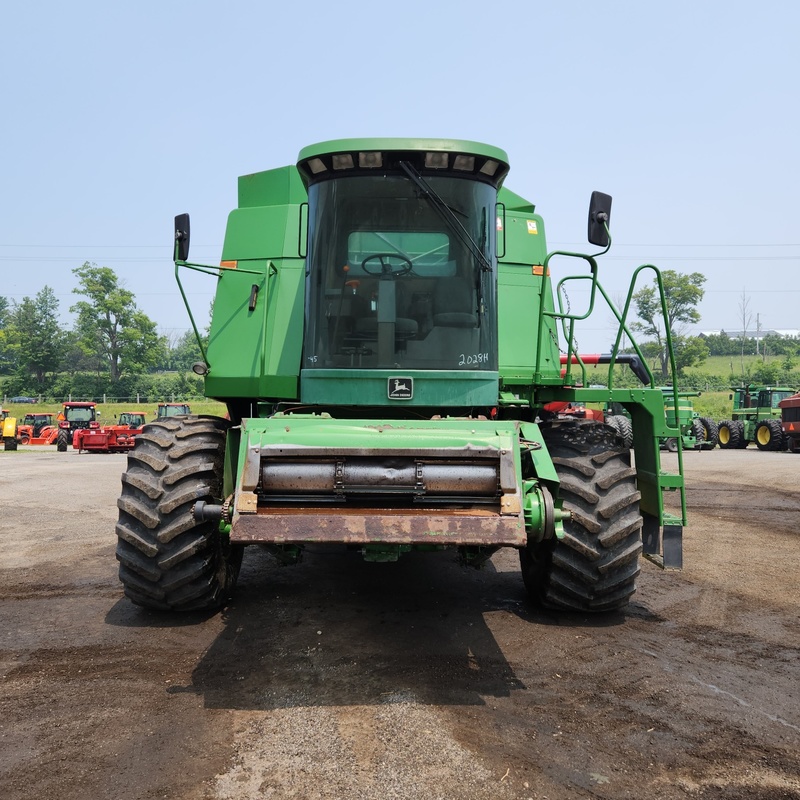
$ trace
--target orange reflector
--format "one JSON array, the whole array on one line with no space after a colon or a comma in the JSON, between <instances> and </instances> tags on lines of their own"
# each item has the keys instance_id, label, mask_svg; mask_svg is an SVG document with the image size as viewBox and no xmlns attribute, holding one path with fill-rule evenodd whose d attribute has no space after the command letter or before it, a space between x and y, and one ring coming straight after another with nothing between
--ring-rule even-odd
<instances>
[{"instance_id":1,"label":"orange reflector","mask_svg":"<svg viewBox=\"0 0 800 800\"><path fill-rule=\"evenodd\" d=\"M236 269L238 265L238 261L234 260L232 261L220 261L220 268Z\"/></svg>"},{"instance_id":2,"label":"orange reflector","mask_svg":"<svg viewBox=\"0 0 800 800\"><path fill-rule=\"evenodd\" d=\"M544 269L543 265L532 265L532 275L542 276L544 273ZM550 272L549 267L547 271L547 276L550 277Z\"/></svg>"}]
</instances>

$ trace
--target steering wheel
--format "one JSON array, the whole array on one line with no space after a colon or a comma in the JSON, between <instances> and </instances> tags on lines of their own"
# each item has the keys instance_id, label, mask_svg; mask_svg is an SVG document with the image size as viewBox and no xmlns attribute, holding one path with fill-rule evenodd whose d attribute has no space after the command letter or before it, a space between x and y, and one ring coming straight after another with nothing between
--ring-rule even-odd
<instances>
[{"instance_id":1,"label":"steering wheel","mask_svg":"<svg viewBox=\"0 0 800 800\"><path fill-rule=\"evenodd\" d=\"M404 255L394 252L390 253L378 253L370 255L363 259L361 265L361 269L367 274L373 276L385 276L398 277L406 275L412 272L413 268L413 264L411 260ZM376 271L367 267L367 263L378 259L380 266L380 271ZM403 262L401 263L392 263L392 259L396 262Z\"/></svg>"}]
</instances>

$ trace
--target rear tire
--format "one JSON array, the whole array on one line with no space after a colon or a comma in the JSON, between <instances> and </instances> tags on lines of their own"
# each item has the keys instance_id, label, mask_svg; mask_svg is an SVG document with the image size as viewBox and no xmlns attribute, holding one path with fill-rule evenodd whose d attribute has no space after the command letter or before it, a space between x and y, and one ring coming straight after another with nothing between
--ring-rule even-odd
<instances>
[{"instance_id":1,"label":"rear tire","mask_svg":"<svg viewBox=\"0 0 800 800\"><path fill-rule=\"evenodd\" d=\"M760 422L756 425L754 436L755 442L759 450L770 451L775 451L783 449L783 432L781 426L780 421L776 419L767 419Z\"/></svg>"},{"instance_id":2,"label":"rear tire","mask_svg":"<svg viewBox=\"0 0 800 800\"><path fill-rule=\"evenodd\" d=\"M706 430L699 418L693 418L691 425L691 431L692 435L695 440L695 449L702 449L705 441L706 434Z\"/></svg>"},{"instance_id":3,"label":"rear tire","mask_svg":"<svg viewBox=\"0 0 800 800\"><path fill-rule=\"evenodd\" d=\"M579 421L542 427L542 432L561 482L560 493L565 509L572 511L573 518L564 522L564 538L530 544L520 552L522 576L531 598L547 607L585 612L601 612L624 608L636 588L636 578L640 572L639 557L642 551L640 500L629 450L621 447L618 438L606 425L593 421Z\"/></svg>"},{"instance_id":4,"label":"rear tire","mask_svg":"<svg viewBox=\"0 0 800 800\"><path fill-rule=\"evenodd\" d=\"M718 425L715 421L709 418L700 417L699 421L703 427L705 434L703 441L701 444L701 449L714 449L718 443L719 437Z\"/></svg>"},{"instance_id":5,"label":"rear tire","mask_svg":"<svg viewBox=\"0 0 800 800\"><path fill-rule=\"evenodd\" d=\"M630 419L623 415L612 415L605 418L606 424L613 428L621 437L625 448L630 449L633 445L633 437L632 424Z\"/></svg>"},{"instance_id":6,"label":"rear tire","mask_svg":"<svg viewBox=\"0 0 800 800\"><path fill-rule=\"evenodd\" d=\"M236 584L244 547L230 545L228 537L221 534L216 522L196 522L191 511L199 499L218 504L222 502L223 467L228 421L214 417L173 417L145 425L128 456L128 468L122 477L122 493L117 504L119 508L117 558L120 563L119 576L127 596L136 604L150 609L185 611L217 608L227 600Z\"/></svg>"},{"instance_id":7,"label":"rear tire","mask_svg":"<svg viewBox=\"0 0 800 800\"><path fill-rule=\"evenodd\" d=\"M57 448L58 452L64 452L68 449L69 439L69 435L68 431L59 429L57 437Z\"/></svg>"},{"instance_id":8,"label":"rear tire","mask_svg":"<svg viewBox=\"0 0 800 800\"><path fill-rule=\"evenodd\" d=\"M742 447L743 433L743 423L740 421L722 420L718 426L718 435L719 445L721 449L738 449Z\"/></svg>"}]
</instances>

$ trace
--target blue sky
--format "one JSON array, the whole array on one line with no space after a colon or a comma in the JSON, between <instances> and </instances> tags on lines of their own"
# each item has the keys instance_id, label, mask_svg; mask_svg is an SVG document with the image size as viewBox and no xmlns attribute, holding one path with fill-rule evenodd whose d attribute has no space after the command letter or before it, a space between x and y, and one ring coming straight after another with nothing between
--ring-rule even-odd
<instances>
[{"instance_id":1,"label":"blue sky","mask_svg":"<svg viewBox=\"0 0 800 800\"><path fill-rule=\"evenodd\" d=\"M302 146L340 137L385 136L449 137L487 142L507 150L512 165L506 186L535 202L545 219L550 247L584 248L588 197L595 188L614 195L612 252L600 261L600 279L613 296L626 292L631 270L640 263L707 275L699 329L740 329L742 291L764 328L800 328L800 226L795 202L800 186L800 47L800 3L789 0L762 3L720 2L419 2L149 2L7 4L3 11L0 147L0 294L18 301L48 285L56 291L65 323L76 282L71 270L87 261L115 269L142 309L167 333L189 328L171 265L172 218L178 212L192 213L192 259L218 263L227 215L236 203L236 176L295 162ZM214 279L193 276L188 287L195 313L205 321ZM611 336L608 315L601 315L590 335L601 350Z\"/></svg>"}]
</instances>

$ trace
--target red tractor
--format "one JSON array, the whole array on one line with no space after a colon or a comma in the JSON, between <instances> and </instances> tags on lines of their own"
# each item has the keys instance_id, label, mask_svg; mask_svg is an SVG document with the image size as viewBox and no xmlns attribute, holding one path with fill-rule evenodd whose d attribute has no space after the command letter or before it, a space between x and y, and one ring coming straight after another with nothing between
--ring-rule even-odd
<instances>
[{"instance_id":1,"label":"red tractor","mask_svg":"<svg viewBox=\"0 0 800 800\"><path fill-rule=\"evenodd\" d=\"M83 429L95 430L100 427L97 420L96 403L92 402L74 402L70 401L63 403L63 410L58 414L58 431L56 443L59 452L65 452L71 442L75 448L74 437L76 432Z\"/></svg>"},{"instance_id":2,"label":"red tractor","mask_svg":"<svg viewBox=\"0 0 800 800\"><path fill-rule=\"evenodd\" d=\"M122 412L116 424L95 428L75 430L72 446L80 452L127 452L134 447L136 435L142 432L145 421L145 414L141 412Z\"/></svg>"},{"instance_id":3,"label":"red tractor","mask_svg":"<svg viewBox=\"0 0 800 800\"><path fill-rule=\"evenodd\" d=\"M778 405L781 410L781 425L783 437L787 444L790 451L796 453L800 453L800 392L778 402Z\"/></svg>"}]
</instances>

